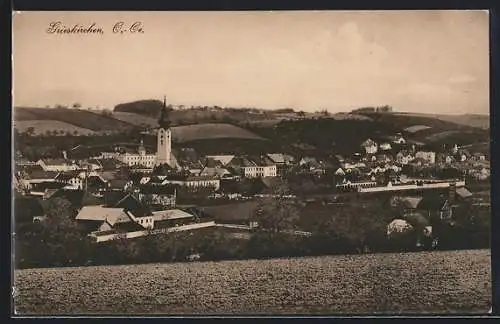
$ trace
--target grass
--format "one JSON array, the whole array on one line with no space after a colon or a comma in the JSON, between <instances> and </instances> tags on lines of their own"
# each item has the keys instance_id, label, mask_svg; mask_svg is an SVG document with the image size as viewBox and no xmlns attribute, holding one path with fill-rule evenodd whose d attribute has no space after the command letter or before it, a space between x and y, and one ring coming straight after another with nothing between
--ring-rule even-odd
<instances>
[{"instance_id":1,"label":"grass","mask_svg":"<svg viewBox=\"0 0 500 324\"><path fill-rule=\"evenodd\" d=\"M15 308L19 315L110 314L275 314L369 314L384 313L388 314L433 313L441 314L460 313L487 313L491 306L490 250L476 250L471 251L425 252L419 253L337 256L286 259L160 264L19 270L15 270Z\"/></svg>"},{"instance_id":2,"label":"grass","mask_svg":"<svg viewBox=\"0 0 500 324\"><path fill-rule=\"evenodd\" d=\"M14 127L20 132L25 132L28 128L33 127L35 135L45 135L49 131L55 131L62 132L64 133L59 135L64 135L67 133L74 134L75 130L79 135L89 135L94 134L94 131L86 128L82 128L65 122L54 120L21 120L19 121L14 121Z\"/></svg>"}]
</instances>

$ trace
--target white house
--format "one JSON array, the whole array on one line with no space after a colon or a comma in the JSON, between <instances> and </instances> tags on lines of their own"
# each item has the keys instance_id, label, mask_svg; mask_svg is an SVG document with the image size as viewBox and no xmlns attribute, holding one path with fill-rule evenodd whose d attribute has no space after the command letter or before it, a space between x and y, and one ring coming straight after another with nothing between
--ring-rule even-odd
<instances>
[{"instance_id":1,"label":"white house","mask_svg":"<svg viewBox=\"0 0 500 324\"><path fill-rule=\"evenodd\" d=\"M396 161L399 163L403 165L407 165L409 163L414 160L415 157L411 154L407 152L399 152L396 156Z\"/></svg>"},{"instance_id":2,"label":"white house","mask_svg":"<svg viewBox=\"0 0 500 324\"><path fill-rule=\"evenodd\" d=\"M392 148L391 144L389 143L382 143L379 148L384 151L391 150Z\"/></svg>"},{"instance_id":3,"label":"white house","mask_svg":"<svg viewBox=\"0 0 500 324\"><path fill-rule=\"evenodd\" d=\"M219 190L220 186L220 179L210 176L188 176L181 179L167 179L163 180L162 185L169 184L175 184L192 188L207 187L215 188L213 190Z\"/></svg>"},{"instance_id":4,"label":"white house","mask_svg":"<svg viewBox=\"0 0 500 324\"><path fill-rule=\"evenodd\" d=\"M401 136L395 136L392 142L395 144L405 144L406 142L406 140Z\"/></svg>"},{"instance_id":5,"label":"white house","mask_svg":"<svg viewBox=\"0 0 500 324\"><path fill-rule=\"evenodd\" d=\"M276 167L276 165L255 165L253 166L247 166L243 167L244 171L244 176L248 178L265 177L276 177L277 172Z\"/></svg>"},{"instance_id":6,"label":"white house","mask_svg":"<svg viewBox=\"0 0 500 324\"><path fill-rule=\"evenodd\" d=\"M361 146L365 151L366 154L374 154L378 151L378 147L377 143L370 139L366 139L361 145Z\"/></svg>"}]
</instances>

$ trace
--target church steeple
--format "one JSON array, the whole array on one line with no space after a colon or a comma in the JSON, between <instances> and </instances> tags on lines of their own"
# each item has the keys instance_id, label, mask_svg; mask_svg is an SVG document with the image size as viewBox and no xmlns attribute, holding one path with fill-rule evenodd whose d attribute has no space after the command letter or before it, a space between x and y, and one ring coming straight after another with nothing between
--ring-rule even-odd
<instances>
[{"instance_id":1,"label":"church steeple","mask_svg":"<svg viewBox=\"0 0 500 324\"><path fill-rule=\"evenodd\" d=\"M164 100L163 105L158 123L160 128L167 129L171 126L170 125L169 114L166 105L166 96L164 96Z\"/></svg>"}]
</instances>

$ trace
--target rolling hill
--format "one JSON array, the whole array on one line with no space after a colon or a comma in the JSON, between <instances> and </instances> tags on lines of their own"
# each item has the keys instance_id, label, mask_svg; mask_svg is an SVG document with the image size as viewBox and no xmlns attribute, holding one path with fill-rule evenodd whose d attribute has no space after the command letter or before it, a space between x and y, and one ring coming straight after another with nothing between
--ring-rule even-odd
<instances>
[{"instance_id":1,"label":"rolling hill","mask_svg":"<svg viewBox=\"0 0 500 324\"><path fill-rule=\"evenodd\" d=\"M200 108L194 109L171 111L173 138L177 145L194 147L206 153L250 151L255 153L277 151L297 151L290 148L296 143L313 147L315 152L350 154L360 150L359 144L367 138L383 142L388 136L400 133L410 142L417 142L425 144L430 148L441 148L445 145L457 144L461 146L477 144L483 150L488 151L490 138L489 130L464 123L471 118L484 122L488 117L475 115L451 116L447 121L445 116L408 113L365 113L347 114L343 113L326 116L317 116L313 114L306 114L301 118L283 119L283 114L271 111L265 115L246 109ZM140 101L140 102L118 105L113 113L61 108L38 108L20 107L14 109L14 127L22 132L32 127L37 135L57 130L59 135L70 134L87 135L114 132L118 134L133 130L137 131L155 127L157 123L157 114L163 103L156 101ZM229 122L224 120L224 116L230 118ZM298 154L309 154L299 150ZM190 122L194 124L184 125Z\"/></svg>"},{"instance_id":2,"label":"rolling hill","mask_svg":"<svg viewBox=\"0 0 500 324\"><path fill-rule=\"evenodd\" d=\"M407 113L362 113L371 118L377 123L400 130L404 135L413 140L436 146L441 146L444 144L452 144L456 143L460 145L468 145L473 143L489 141L490 135L487 129L476 127L466 124L462 124L446 120L441 117L436 117L432 115Z\"/></svg>"},{"instance_id":3,"label":"rolling hill","mask_svg":"<svg viewBox=\"0 0 500 324\"><path fill-rule=\"evenodd\" d=\"M205 123L207 124L201 124L178 126L172 128L172 136L174 140L179 143L202 139L209 139L234 138L254 140L263 140L265 139L245 129L229 124Z\"/></svg>"},{"instance_id":4,"label":"rolling hill","mask_svg":"<svg viewBox=\"0 0 500 324\"><path fill-rule=\"evenodd\" d=\"M77 109L57 108L39 108L17 107L14 110L14 121L48 121L45 125L45 127L50 127L50 121L54 121L61 122L78 127L76 130L86 129L97 132L123 131L135 128L135 125L117 119L100 112L96 113L91 111ZM53 126L55 130L58 125L54 124Z\"/></svg>"}]
</instances>

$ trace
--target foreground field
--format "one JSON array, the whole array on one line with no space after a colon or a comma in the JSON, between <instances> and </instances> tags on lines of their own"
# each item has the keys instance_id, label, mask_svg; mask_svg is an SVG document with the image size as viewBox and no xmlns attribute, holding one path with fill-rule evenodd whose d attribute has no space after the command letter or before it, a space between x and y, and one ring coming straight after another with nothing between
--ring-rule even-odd
<instances>
[{"instance_id":1,"label":"foreground field","mask_svg":"<svg viewBox=\"0 0 500 324\"><path fill-rule=\"evenodd\" d=\"M487 313L490 308L491 293L490 250L462 251L320 257L310 258L214 262L177 264L159 264L80 268L36 269L15 271L16 301L16 312L21 315L39 314L311 314L374 313Z\"/></svg>"}]
</instances>

